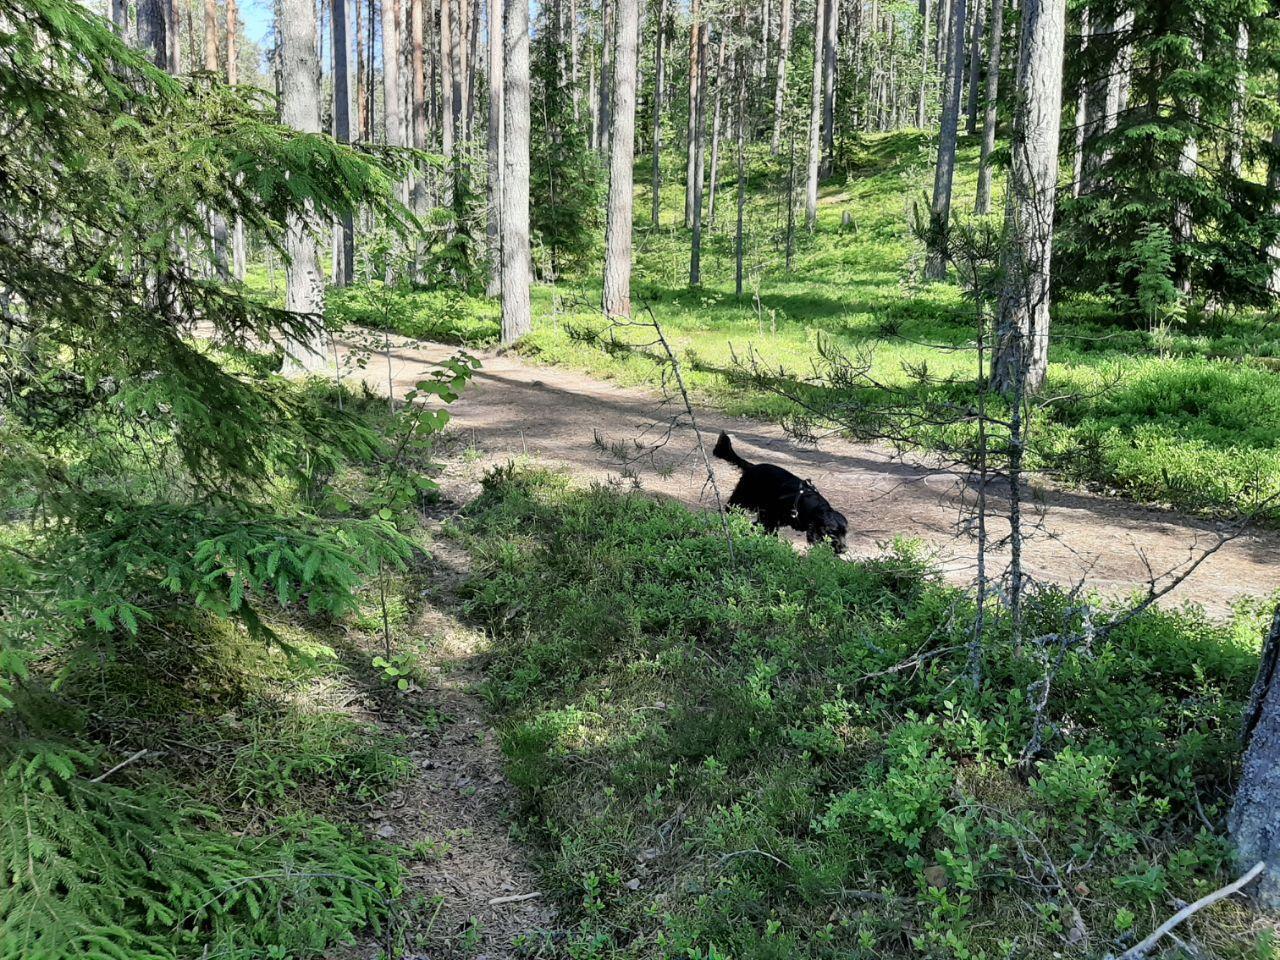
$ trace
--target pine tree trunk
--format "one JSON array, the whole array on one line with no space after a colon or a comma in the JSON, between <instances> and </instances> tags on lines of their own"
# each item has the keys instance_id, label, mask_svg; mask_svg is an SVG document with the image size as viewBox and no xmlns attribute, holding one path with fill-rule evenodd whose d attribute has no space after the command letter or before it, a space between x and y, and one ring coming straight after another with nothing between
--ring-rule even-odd
<instances>
[{"instance_id":1,"label":"pine tree trunk","mask_svg":"<svg viewBox=\"0 0 1280 960\"><path fill-rule=\"evenodd\" d=\"M510 343L531 331L531 307L530 303L531 269L529 197L530 155L530 87L529 0L506 0L505 14L504 51L502 218L502 306L501 337L502 343Z\"/></svg>"},{"instance_id":2,"label":"pine tree trunk","mask_svg":"<svg viewBox=\"0 0 1280 960\"><path fill-rule=\"evenodd\" d=\"M806 184L806 227L811 233L816 229L821 138L821 120L823 101L823 88L826 4L823 0L816 0L815 8L813 72L812 77L808 164Z\"/></svg>"},{"instance_id":3,"label":"pine tree trunk","mask_svg":"<svg viewBox=\"0 0 1280 960\"><path fill-rule=\"evenodd\" d=\"M712 139L707 220L707 229L714 233L716 200L718 191L722 113L722 96L724 84L728 35L726 30L721 36L721 41L717 59L717 70L715 78L715 94L713 114Z\"/></svg>"},{"instance_id":4,"label":"pine tree trunk","mask_svg":"<svg viewBox=\"0 0 1280 960\"><path fill-rule=\"evenodd\" d=\"M1275 672L1280 658L1280 609L1278 605L1263 645L1258 672L1241 728L1244 751L1241 776L1228 818L1228 830L1235 845L1239 862L1246 867L1261 861L1268 864L1255 891L1262 907L1268 910L1280 909L1280 685Z\"/></svg>"},{"instance_id":5,"label":"pine tree trunk","mask_svg":"<svg viewBox=\"0 0 1280 960\"><path fill-rule=\"evenodd\" d=\"M656 26L655 49L655 89L652 110L652 176L651 199L651 223L654 228L659 227L660 221L662 119L665 91L665 57L667 10L668 0L659 0L659 9Z\"/></svg>"},{"instance_id":6,"label":"pine tree trunk","mask_svg":"<svg viewBox=\"0 0 1280 960\"><path fill-rule=\"evenodd\" d=\"M979 96L978 92L981 79L981 63L982 39L984 34L985 0L973 0L974 6L969 52L967 112L966 131L970 136L976 133Z\"/></svg>"},{"instance_id":7,"label":"pine tree trunk","mask_svg":"<svg viewBox=\"0 0 1280 960\"><path fill-rule=\"evenodd\" d=\"M1245 134L1244 106L1247 94L1247 78L1246 64L1249 50L1249 32L1247 23L1243 21L1238 24L1235 51L1238 68L1235 79L1235 92L1230 106L1229 135L1225 165L1235 176L1240 176L1242 164L1242 146Z\"/></svg>"},{"instance_id":8,"label":"pine tree trunk","mask_svg":"<svg viewBox=\"0 0 1280 960\"><path fill-rule=\"evenodd\" d=\"M127 41L129 37L128 30L128 5L127 0L109 0L109 16L116 29L119 36Z\"/></svg>"},{"instance_id":9,"label":"pine tree trunk","mask_svg":"<svg viewBox=\"0 0 1280 960\"><path fill-rule=\"evenodd\" d=\"M1280 125L1273 130L1271 141L1273 156L1269 164L1268 175L1268 189L1273 217L1280 221ZM1271 263L1271 275L1270 288L1273 295L1280 296L1280 232L1272 240L1268 251Z\"/></svg>"},{"instance_id":10,"label":"pine tree trunk","mask_svg":"<svg viewBox=\"0 0 1280 960\"><path fill-rule=\"evenodd\" d=\"M238 84L238 42L239 20L236 0L226 0L226 77L228 84L234 86ZM236 280L243 281L245 276L246 256L246 246L243 220L237 216L232 227L232 273Z\"/></svg>"},{"instance_id":11,"label":"pine tree trunk","mask_svg":"<svg viewBox=\"0 0 1280 960\"><path fill-rule=\"evenodd\" d=\"M1048 362L1051 255L1058 169L1066 0L1023 0L1018 99L1011 148L1009 196L1006 212L1006 247L1002 260L1004 284L999 301L993 362L993 387L1007 395L1031 395L1042 387Z\"/></svg>"},{"instance_id":12,"label":"pine tree trunk","mask_svg":"<svg viewBox=\"0 0 1280 960\"><path fill-rule=\"evenodd\" d=\"M689 104L687 126L686 148L687 152L686 175L685 225L688 229L693 226L694 216L694 199L695 187L696 171L696 159L695 128L698 124L697 105L701 86L699 72L701 27L700 0L692 0L691 13L689 68Z\"/></svg>"},{"instance_id":13,"label":"pine tree trunk","mask_svg":"<svg viewBox=\"0 0 1280 960\"><path fill-rule=\"evenodd\" d=\"M929 243L925 268L925 279L943 280L947 271L946 246L950 223L950 211L958 129L965 45L966 0L951 0L948 30L947 62L944 80L938 154L930 218ZM1028 0L1029 7L1041 0Z\"/></svg>"},{"instance_id":14,"label":"pine tree trunk","mask_svg":"<svg viewBox=\"0 0 1280 960\"><path fill-rule=\"evenodd\" d=\"M1107 161L1107 155L1096 142L1113 128L1118 107L1118 86L1113 76L1103 76L1087 86L1080 150L1079 192L1088 194L1094 189L1100 171ZM1114 31L1113 21L1090 22L1088 33L1091 43L1093 37L1106 36Z\"/></svg>"},{"instance_id":15,"label":"pine tree trunk","mask_svg":"<svg viewBox=\"0 0 1280 960\"><path fill-rule=\"evenodd\" d=\"M576 126L580 121L580 86L579 82L580 66L578 15L577 0L570 0L569 25L569 36L571 79L571 89L574 121Z\"/></svg>"},{"instance_id":16,"label":"pine tree trunk","mask_svg":"<svg viewBox=\"0 0 1280 960\"><path fill-rule=\"evenodd\" d=\"M985 85L985 108L975 210L978 215L985 215L989 212L992 180L990 157L995 147L996 136L999 75L1002 55L1004 0L992 0L992 10L989 28L988 63Z\"/></svg>"},{"instance_id":17,"label":"pine tree trunk","mask_svg":"<svg viewBox=\"0 0 1280 960\"><path fill-rule=\"evenodd\" d=\"M604 270L603 310L606 317L631 317L632 218L636 91L638 78L639 0L615 0L615 31L616 55L614 59L613 123L610 135L610 173L606 230L606 250Z\"/></svg>"},{"instance_id":18,"label":"pine tree trunk","mask_svg":"<svg viewBox=\"0 0 1280 960\"><path fill-rule=\"evenodd\" d=\"M333 135L340 143L351 143L350 81L347 0L332 0L331 17L331 61L333 72ZM338 255L333 281L336 286L346 286L354 280L354 224L351 212L346 212L336 226Z\"/></svg>"},{"instance_id":19,"label":"pine tree trunk","mask_svg":"<svg viewBox=\"0 0 1280 960\"><path fill-rule=\"evenodd\" d=\"M399 69L400 51L398 20L399 0L382 0L381 13L383 64L383 105L385 128L385 141L388 145L405 146L401 137Z\"/></svg>"},{"instance_id":20,"label":"pine tree trunk","mask_svg":"<svg viewBox=\"0 0 1280 960\"><path fill-rule=\"evenodd\" d=\"M781 137L784 115L787 84L787 69L790 52L792 21L792 0L782 0L778 56L774 97L774 120L770 147L772 155L777 156L781 143Z\"/></svg>"},{"instance_id":21,"label":"pine tree trunk","mask_svg":"<svg viewBox=\"0 0 1280 960\"><path fill-rule=\"evenodd\" d=\"M441 115L442 151L447 167L451 167L455 143L455 131L453 103L453 85L451 47L452 24L450 10L450 0L440 0L439 21L439 53L442 100ZM451 206L451 190L447 188L446 206ZM446 183L451 178L446 172Z\"/></svg>"},{"instance_id":22,"label":"pine tree trunk","mask_svg":"<svg viewBox=\"0 0 1280 960\"><path fill-rule=\"evenodd\" d=\"M502 211L502 149L503 43L502 0L488 0L488 62L487 167L488 171L486 232L490 268L486 292L489 297L498 297L502 291L501 221Z\"/></svg>"},{"instance_id":23,"label":"pine tree trunk","mask_svg":"<svg viewBox=\"0 0 1280 960\"><path fill-rule=\"evenodd\" d=\"M205 70L211 74L219 73L218 54L218 12L216 0L204 0L203 9L203 65ZM210 249L216 274L219 279L224 281L231 279L227 261L227 244L228 232L226 220L220 213L212 212L208 216L209 223Z\"/></svg>"},{"instance_id":24,"label":"pine tree trunk","mask_svg":"<svg viewBox=\"0 0 1280 960\"><path fill-rule=\"evenodd\" d=\"M825 159L823 169L828 176L834 163L836 77L838 40L839 12L839 0L826 0L824 15L823 70L823 89L822 142Z\"/></svg>"},{"instance_id":25,"label":"pine tree trunk","mask_svg":"<svg viewBox=\"0 0 1280 960\"><path fill-rule=\"evenodd\" d=\"M160 69L167 70L170 64L168 35L169 21L169 0L137 0L136 29L137 46L147 54L153 64Z\"/></svg>"},{"instance_id":26,"label":"pine tree trunk","mask_svg":"<svg viewBox=\"0 0 1280 960\"><path fill-rule=\"evenodd\" d=\"M929 39L930 11L929 0L919 0L920 32L920 73L917 92L916 109L916 126L921 129L925 128L927 120L927 88L928 66L930 46ZM993 0L995 4L1002 0Z\"/></svg>"},{"instance_id":27,"label":"pine tree trunk","mask_svg":"<svg viewBox=\"0 0 1280 960\"><path fill-rule=\"evenodd\" d=\"M315 9L310 0L281 0L280 32L283 92L281 106L283 124L304 133L319 133L321 129L319 110L320 96L317 81L318 58L316 53L317 33ZM316 317L323 311L324 283L318 260L314 224L309 216L291 215L286 226L285 248L288 257L285 306L289 312ZM305 370L319 369L325 362L322 345L313 341L289 343L285 348L292 365Z\"/></svg>"},{"instance_id":28,"label":"pine tree trunk","mask_svg":"<svg viewBox=\"0 0 1280 960\"><path fill-rule=\"evenodd\" d=\"M692 229L690 270L690 285L696 287L700 285L700 275L702 223L704 150L704 127L706 52L709 28L705 22L695 24L694 30L697 55L697 68L695 72L699 79L693 98L694 121L692 146L693 150L693 163Z\"/></svg>"},{"instance_id":29,"label":"pine tree trunk","mask_svg":"<svg viewBox=\"0 0 1280 960\"><path fill-rule=\"evenodd\" d=\"M748 117L747 89L744 48L740 44L736 58L737 92L736 125L737 211L735 241L735 287L736 295L740 300L744 291L744 224L746 190L745 162L746 132ZM740 1L739 14L739 35L744 38L746 31L746 5Z\"/></svg>"},{"instance_id":30,"label":"pine tree trunk","mask_svg":"<svg viewBox=\"0 0 1280 960\"><path fill-rule=\"evenodd\" d=\"M602 0L601 13L602 36L601 45L601 72L599 90L599 150L604 155L609 155L609 140L612 124L612 99L614 83L614 40L616 12L615 7L615 0Z\"/></svg>"}]
</instances>

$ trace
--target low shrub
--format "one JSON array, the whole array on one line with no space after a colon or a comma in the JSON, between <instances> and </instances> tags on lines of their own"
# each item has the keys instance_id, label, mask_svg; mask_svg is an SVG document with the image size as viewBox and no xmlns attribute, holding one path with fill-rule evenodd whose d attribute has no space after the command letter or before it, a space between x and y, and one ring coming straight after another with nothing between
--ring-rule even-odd
<instances>
[{"instance_id":1,"label":"low shrub","mask_svg":"<svg viewBox=\"0 0 1280 960\"><path fill-rule=\"evenodd\" d=\"M1258 619L1245 611L1234 625L1217 624L1192 611L1153 611L1133 620L1097 647L1070 652L1051 689L1049 743L1025 782L1016 761L1030 734L1029 691L1043 674L1036 644L1015 651L999 611L990 611L981 694L965 682L965 651L973 610L967 595L942 583L905 543L880 560L846 563L821 546L804 555L734 518L732 550L712 516L599 488L578 491L548 474L507 472L490 480L463 532L475 559L469 607L495 636L486 690L498 715L511 775L523 799L525 829L540 847L547 882L571 911L571 957L817 957L1044 958L1118 951L1146 932L1173 898L1192 900L1223 882L1232 864L1225 839L1203 823L1224 812L1238 755L1236 723L1256 665ZM1226 908L1198 918L1194 935L1223 957L1254 956L1245 920ZM1072 604L1050 592L1026 611L1030 636L1061 626ZM911 670L896 666L924 653Z\"/></svg>"}]
</instances>

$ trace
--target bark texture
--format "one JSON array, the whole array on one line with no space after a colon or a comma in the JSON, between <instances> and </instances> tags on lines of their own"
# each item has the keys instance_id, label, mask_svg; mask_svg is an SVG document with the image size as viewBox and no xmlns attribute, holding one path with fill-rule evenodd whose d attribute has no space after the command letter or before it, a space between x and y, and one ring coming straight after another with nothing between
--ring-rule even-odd
<instances>
[{"instance_id":1,"label":"bark texture","mask_svg":"<svg viewBox=\"0 0 1280 960\"><path fill-rule=\"evenodd\" d=\"M659 0L655 42L655 89L652 110L652 176L651 199L651 223L656 228L660 223L660 195L662 182L661 169L662 123L662 113L665 95L665 55L667 14L668 0ZM574 80L576 90L576 76Z\"/></svg>"},{"instance_id":2,"label":"bark texture","mask_svg":"<svg viewBox=\"0 0 1280 960\"><path fill-rule=\"evenodd\" d=\"M806 187L806 227L811 232L815 230L817 219L818 189L821 142L821 121L822 117L826 3L822 0L816 0L814 34L814 53L809 130L809 145Z\"/></svg>"},{"instance_id":3,"label":"bark texture","mask_svg":"<svg viewBox=\"0 0 1280 960\"><path fill-rule=\"evenodd\" d=\"M347 0L332 0L331 19L331 59L333 75L333 136L341 143L351 143L351 110ZM333 281L338 286L346 286L354 280L354 224L351 212L346 212L335 227L336 256Z\"/></svg>"},{"instance_id":4,"label":"bark texture","mask_svg":"<svg viewBox=\"0 0 1280 960\"><path fill-rule=\"evenodd\" d=\"M1004 282L999 301L992 385L1003 393L1018 396L1037 392L1045 379L1048 359L1051 256L1057 180L1066 0L1023 0L1020 52L1020 81L1011 148L1009 196L1006 209L1006 247L1002 263Z\"/></svg>"},{"instance_id":5,"label":"bark texture","mask_svg":"<svg viewBox=\"0 0 1280 960\"><path fill-rule=\"evenodd\" d=\"M320 133L317 37L316 12L311 0L281 0L280 36L282 69L281 119L283 124L304 133ZM287 260L285 309L294 313L317 315L323 310L324 281L320 269L313 223L310 217L292 215L285 226ZM313 341L287 344L286 352L293 365L306 370L319 369L324 363L323 345Z\"/></svg>"},{"instance_id":6,"label":"bark texture","mask_svg":"<svg viewBox=\"0 0 1280 960\"><path fill-rule=\"evenodd\" d=\"M1242 735L1245 750L1241 777L1228 818L1228 830L1235 845L1239 862L1246 865L1262 861L1267 864L1255 892L1264 908L1270 910L1280 909L1280 687L1276 675L1277 663L1280 659L1280 607L1277 607L1263 647L1259 670L1243 720Z\"/></svg>"},{"instance_id":7,"label":"bark texture","mask_svg":"<svg viewBox=\"0 0 1280 960\"><path fill-rule=\"evenodd\" d=\"M530 66L529 0L505 0L505 28L503 32L505 71L503 103L502 254L502 300L501 339L503 343L511 343L531 330L530 287L531 283L529 191L530 161Z\"/></svg>"},{"instance_id":8,"label":"bark texture","mask_svg":"<svg viewBox=\"0 0 1280 960\"><path fill-rule=\"evenodd\" d=\"M614 0L614 14L616 19L612 127L609 138L610 172L606 229L603 305L604 314L609 317L631 317L632 222L634 146L639 34L639 0Z\"/></svg>"},{"instance_id":9,"label":"bark texture","mask_svg":"<svg viewBox=\"0 0 1280 960\"><path fill-rule=\"evenodd\" d=\"M985 215L989 212L992 180L990 157L995 147L998 116L997 109L999 81L1003 41L1003 19L1005 0L992 0L992 9L988 31L989 41L987 74L985 80L985 104L982 141L980 155L975 211L979 215Z\"/></svg>"},{"instance_id":10,"label":"bark texture","mask_svg":"<svg viewBox=\"0 0 1280 960\"><path fill-rule=\"evenodd\" d=\"M938 154L930 219L930 239L925 268L926 279L941 280L947 275L946 241L950 223L950 212L960 108L965 49L966 0L951 0L949 21L947 29L946 66L944 78ZM1029 0L1027 7L1032 6L1038 0Z\"/></svg>"},{"instance_id":11,"label":"bark texture","mask_svg":"<svg viewBox=\"0 0 1280 960\"><path fill-rule=\"evenodd\" d=\"M488 0L488 60L487 169L488 173L486 234L490 267L486 293L491 297L500 296L502 289L501 234L502 120L503 77L504 73L502 0Z\"/></svg>"},{"instance_id":12,"label":"bark texture","mask_svg":"<svg viewBox=\"0 0 1280 960\"><path fill-rule=\"evenodd\" d=\"M774 119L771 140L771 153L776 156L780 148L785 105L787 81L787 68L790 52L792 20L792 0L782 0L779 42L774 100Z\"/></svg>"}]
</instances>

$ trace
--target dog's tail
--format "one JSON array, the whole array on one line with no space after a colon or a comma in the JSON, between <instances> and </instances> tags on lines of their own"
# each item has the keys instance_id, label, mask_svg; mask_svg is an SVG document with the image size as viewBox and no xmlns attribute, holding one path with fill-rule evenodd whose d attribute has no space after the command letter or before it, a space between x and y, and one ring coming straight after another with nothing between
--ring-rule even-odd
<instances>
[{"instance_id":1,"label":"dog's tail","mask_svg":"<svg viewBox=\"0 0 1280 960\"><path fill-rule=\"evenodd\" d=\"M722 430L712 452L715 457L726 461L743 470L753 466L750 462L741 457L733 448L729 435Z\"/></svg>"}]
</instances>

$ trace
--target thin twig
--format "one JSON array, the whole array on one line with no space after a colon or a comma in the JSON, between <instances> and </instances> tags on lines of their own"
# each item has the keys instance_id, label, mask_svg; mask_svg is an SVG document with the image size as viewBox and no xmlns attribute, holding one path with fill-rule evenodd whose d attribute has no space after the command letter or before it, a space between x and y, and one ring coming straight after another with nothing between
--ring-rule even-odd
<instances>
[{"instance_id":1,"label":"thin twig","mask_svg":"<svg viewBox=\"0 0 1280 960\"><path fill-rule=\"evenodd\" d=\"M1116 958L1109 957L1108 960L1143 960L1156 943L1181 923L1202 909L1230 896L1242 889L1253 881L1266 867L1265 861L1260 861L1236 881L1224 886L1189 905L1185 906L1162 924L1148 937Z\"/></svg>"},{"instance_id":2,"label":"thin twig","mask_svg":"<svg viewBox=\"0 0 1280 960\"><path fill-rule=\"evenodd\" d=\"M522 902L540 898L542 897L542 893L536 891L531 893L493 898L488 901L488 906L494 906Z\"/></svg>"},{"instance_id":3,"label":"thin twig","mask_svg":"<svg viewBox=\"0 0 1280 960\"><path fill-rule=\"evenodd\" d=\"M99 783L104 781L112 775L127 766L137 761L147 754L149 750L144 748L137 751L133 754L103 773L89 781L91 783Z\"/></svg>"}]
</instances>

